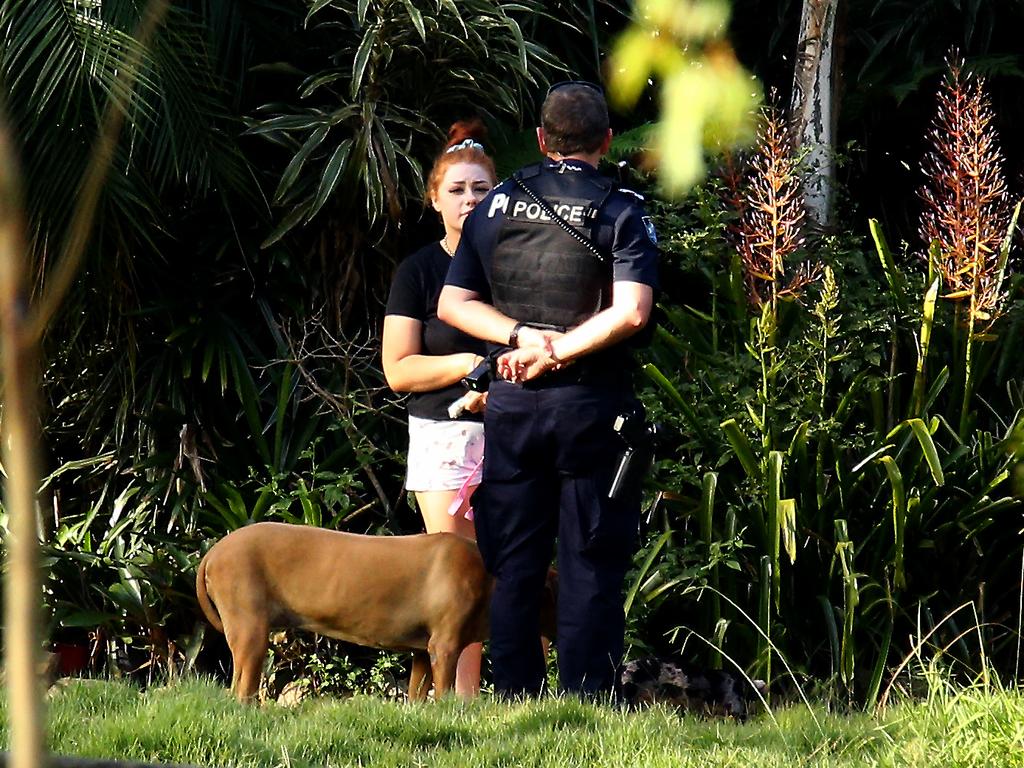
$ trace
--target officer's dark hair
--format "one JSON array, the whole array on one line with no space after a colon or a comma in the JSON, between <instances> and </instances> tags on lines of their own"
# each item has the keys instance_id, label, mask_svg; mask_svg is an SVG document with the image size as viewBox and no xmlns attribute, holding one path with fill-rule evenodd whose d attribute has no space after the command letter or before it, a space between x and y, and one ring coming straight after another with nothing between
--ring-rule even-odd
<instances>
[{"instance_id":1,"label":"officer's dark hair","mask_svg":"<svg viewBox=\"0 0 1024 768\"><path fill-rule=\"evenodd\" d=\"M492 184L496 184L497 178L494 162L486 152L487 128L480 118L473 119L456 121L449 129L446 143L435 160L427 179L425 194L425 204L430 204L438 190L448 167L456 163L469 163L479 165L488 171Z\"/></svg>"},{"instance_id":2,"label":"officer's dark hair","mask_svg":"<svg viewBox=\"0 0 1024 768\"><path fill-rule=\"evenodd\" d=\"M608 132L609 120L607 105L603 94L597 86L573 82L552 86L541 107L541 126L544 131L547 150L562 155L568 155L581 152L592 153L600 148Z\"/></svg>"}]
</instances>

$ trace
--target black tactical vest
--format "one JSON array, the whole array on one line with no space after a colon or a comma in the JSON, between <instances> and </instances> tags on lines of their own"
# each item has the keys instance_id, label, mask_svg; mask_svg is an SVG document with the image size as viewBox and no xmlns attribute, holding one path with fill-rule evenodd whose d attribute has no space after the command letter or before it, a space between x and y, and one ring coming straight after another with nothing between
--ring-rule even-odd
<instances>
[{"instance_id":1,"label":"black tactical vest","mask_svg":"<svg viewBox=\"0 0 1024 768\"><path fill-rule=\"evenodd\" d=\"M522 322L552 325L571 328L591 317L608 304L612 277L609 253L605 263L560 227L541 207L516 185L512 185L493 257L491 283L493 305L503 313ZM516 172L524 183L562 218L592 241L592 229L601 206L614 188L611 180L564 165L565 170L543 168L539 163Z\"/></svg>"}]
</instances>

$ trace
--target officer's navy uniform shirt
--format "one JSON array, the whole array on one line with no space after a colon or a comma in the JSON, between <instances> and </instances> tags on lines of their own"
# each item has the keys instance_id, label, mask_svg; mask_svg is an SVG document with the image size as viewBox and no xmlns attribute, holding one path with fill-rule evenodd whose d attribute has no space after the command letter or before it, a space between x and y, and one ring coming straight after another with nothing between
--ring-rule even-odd
<instances>
[{"instance_id":1,"label":"officer's navy uniform shirt","mask_svg":"<svg viewBox=\"0 0 1024 768\"><path fill-rule=\"evenodd\" d=\"M421 353L427 355L444 355L470 352L482 356L486 354L486 345L481 341L441 321L437 316L438 300L451 259L436 241L411 254L400 264L394 276L386 307L386 314L412 318L422 323L421 340ZM459 382L434 391L410 393L407 406L410 415L431 420L449 420L447 410L450 404L465 394L466 390ZM464 411L460 419L465 420L482 421L482 414Z\"/></svg>"},{"instance_id":2,"label":"officer's navy uniform shirt","mask_svg":"<svg viewBox=\"0 0 1024 768\"><path fill-rule=\"evenodd\" d=\"M599 212L596 224L589 230L601 252L612 255L612 280L635 282L657 288L657 250L653 227L640 204L642 198L628 190L618 189L610 194ZM491 290L492 258L505 214L502 209L504 200L519 188L510 178L495 187L465 220L461 239L445 283L478 293L482 301L492 303ZM576 160L553 161L545 158L542 173L557 173L565 166L564 173L581 174L581 178L601 176L598 171L587 163ZM548 200L548 204L557 205L557 201ZM563 232L562 236L569 239L570 235Z\"/></svg>"},{"instance_id":3,"label":"officer's navy uniform shirt","mask_svg":"<svg viewBox=\"0 0 1024 768\"><path fill-rule=\"evenodd\" d=\"M485 419L486 451L482 483L474 495L476 538L486 567L496 578L490 614L493 683L499 695L539 694L544 681L544 662L537 636L541 586L556 542L561 591L558 609L559 677L562 690L587 693L610 692L614 685L614 661L622 656L624 621L621 587L634 548L639 517L639 484L613 500L606 497L621 447L612 426L617 415L636 407L629 380L625 344L582 357L579 362L520 385L498 380L492 384ZM468 216L446 283L472 292L518 321L563 325L582 322L610 303L609 284L626 281L657 287L657 245L637 196L614 187L584 161L544 161L521 170L521 180L582 234L589 236L612 263L598 263L598 258L547 217L513 179L498 185ZM599 204L595 219L583 214Z\"/></svg>"}]
</instances>

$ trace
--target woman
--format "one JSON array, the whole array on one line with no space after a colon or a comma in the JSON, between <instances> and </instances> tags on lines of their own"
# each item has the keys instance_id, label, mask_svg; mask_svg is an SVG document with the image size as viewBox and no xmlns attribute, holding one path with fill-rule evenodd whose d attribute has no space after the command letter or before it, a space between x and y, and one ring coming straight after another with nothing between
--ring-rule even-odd
<instances>
[{"instance_id":1,"label":"woman","mask_svg":"<svg viewBox=\"0 0 1024 768\"><path fill-rule=\"evenodd\" d=\"M382 343L383 370L388 384L395 392L408 392L409 426L407 489L414 493L428 533L448 531L476 540L469 509L469 497L479 483L483 446L483 395L470 396L464 412L455 419L448 418L448 407L466 393L459 380L474 369L486 352L484 344L437 319L437 300L452 256L460 240L464 220L497 182L493 161L483 150L484 126L480 121L456 122L449 131L446 148L437 158L427 180L427 200L440 215L445 236L412 254L397 269L387 304ZM475 644L466 648L460 657L456 679L456 694L467 699L479 692L481 645Z\"/></svg>"}]
</instances>

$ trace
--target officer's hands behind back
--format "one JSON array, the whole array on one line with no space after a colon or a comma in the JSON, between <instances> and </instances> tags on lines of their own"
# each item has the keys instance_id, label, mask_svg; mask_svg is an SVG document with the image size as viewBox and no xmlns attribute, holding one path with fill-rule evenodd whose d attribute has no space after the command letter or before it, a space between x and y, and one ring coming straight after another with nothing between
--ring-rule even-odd
<instances>
[{"instance_id":1,"label":"officer's hands behind back","mask_svg":"<svg viewBox=\"0 0 1024 768\"><path fill-rule=\"evenodd\" d=\"M520 330L518 339L519 347L503 354L497 359L497 375L513 383L520 383L531 380L551 370L559 369L561 365L554 355L551 342L565 334L551 330L541 330L527 326Z\"/></svg>"}]
</instances>

